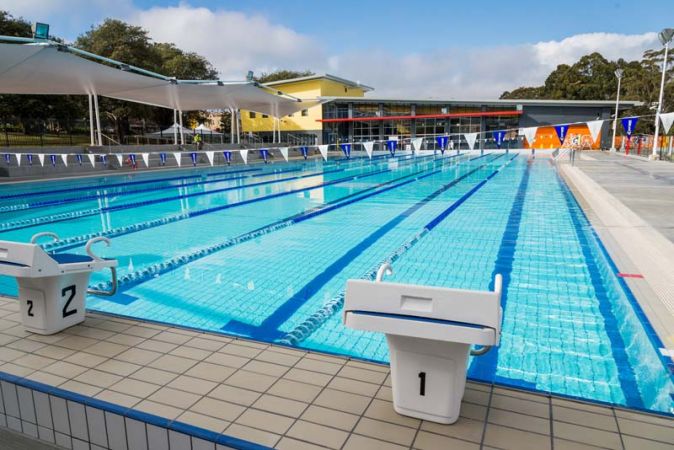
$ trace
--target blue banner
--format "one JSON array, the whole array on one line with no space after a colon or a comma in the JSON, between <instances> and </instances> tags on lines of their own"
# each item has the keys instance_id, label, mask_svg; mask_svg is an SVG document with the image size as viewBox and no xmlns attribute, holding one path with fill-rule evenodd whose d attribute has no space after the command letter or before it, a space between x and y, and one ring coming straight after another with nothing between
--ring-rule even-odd
<instances>
[{"instance_id":1,"label":"blue banner","mask_svg":"<svg viewBox=\"0 0 674 450\"><path fill-rule=\"evenodd\" d=\"M393 157L397 148L398 141L396 140L388 140L387 143L387 148L391 154Z\"/></svg>"},{"instance_id":2,"label":"blue banner","mask_svg":"<svg viewBox=\"0 0 674 450\"><path fill-rule=\"evenodd\" d=\"M568 131L569 125L557 125L554 127L559 140L561 145L563 146L566 136Z\"/></svg>"},{"instance_id":3,"label":"blue banner","mask_svg":"<svg viewBox=\"0 0 674 450\"><path fill-rule=\"evenodd\" d=\"M4 156L5 161L8 166L11 162L11 155L7 153Z\"/></svg>"},{"instance_id":4,"label":"blue banner","mask_svg":"<svg viewBox=\"0 0 674 450\"><path fill-rule=\"evenodd\" d=\"M57 166L56 165L56 155L50 155L50 160L53 167Z\"/></svg>"},{"instance_id":5,"label":"blue banner","mask_svg":"<svg viewBox=\"0 0 674 450\"><path fill-rule=\"evenodd\" d=\"M101 160L103 164L103 165L107 165L108 161L107 160L107 156L105 155L101 155Z\"/></svg>"},{"instance_id":6,"label":"blue banner","mask_svg":"<svg viewBox=\"0 0 674 450\"><path fill-rule=\"evenodd\" d=\"M347 159L350 159L351 148L351 144L347 143L345 144L341 144L341 148L343 152Z\"/></svg>"},{"instance_id":7,"label":"blue banner","mask_svg":"<svg viewBox=\"0 0 674 450\"><path fill-rule=\"evenodd\" d=\"M492 132L493 137L498 148L501 148L506 132L501 130L502 131L496 131Z\"/></svg>"},{"instance_id":8,"label":"blue banner","mask_svg":"<svg viewBox=\"0 0 674 450\"><path fill-rule=\"evenodd\" d=\"M228 165L231 163L232 157L232 152L230 151L224 151L223 154L224 158Z\"/></svg>"},{"instance_id":9,"label":"blue banner","mask_svg":"<svg viewBox=\"0 0 674 450\"><path fill-rule=\"evenodd\" d=\"M136 165L136 155L134 154L129 154L129 159L133 167L137 166Z\"/></svg>"},{"instance_id":10,"label":"blue banner","mask_svg":"<svg viewBox=\"0 0 674 450\"><path fill-rule=\"evenodd\" d=\"M302 155L305 160L308 158L308 147L304 146L303 147L299 147L301 148L299 149Z\"/></svg>"},{"instance_id":11,"label":"blue banner","mask_svg":"<svg viewBox=\"0 0 674 450\"><path fill-rule=\"evenodd\" d=\"M438 136L437 138L436 136L437 145L438 145L440 149L442 154L443 154L447 147L448 141L448 136Z\"/></svg>"},{"instance_id":12,"label":"blue banner","mask_svg":"<svg viewBox=\"0 0 674 450\"><path fill-rule=\"evenodd\" d=\"M626 134L629 139L635 130L638 119L638 117L627 117L621 119L622 124Z\"/></svg>"},{"instance_id":13,"label":"blue banner","mask_svg":"<svg viewBox=\"0 0 674 450\"><path fill-rule=\"evenodd\" d=\"M167 154L165 153L160 153L160 162L162 166L165 166L167 157Z\"/></svg>"},{"instance_id":14,"label":"blue banner","mask_svg":"<svg viewBox=\"0 0 674 450\"><path fill-rule=\"evenodd\" d=\"M33 162L33 155L31 154L27 154L27 159L30 166L32 166Z\"/></svg>"},{"instance_id":15,"label":"blue banner","mask_svg":"<svg viewBox=\"0 0 674 450\"><path fill-rule=\"evenodd\" d=\"M260 152L260 156L265 162L266 164L268 161L268 149L261 149Z\"/></svg>"},{"instance_id":16,"label":"blue banner","mask_svg":"<svg viewBox=\"0 0 674 450\"><path fill-rule=\"evenodd\" d=\"M83 162L82 155L80 154L76 154L76 159L81 167L82 164L82 160Z\"/></svg>"},{"instance_id":17,"label":"blue banner","mask_svg":"<svg viewBox=\"0 0 674 450\"><path fill-rule=\"evenodd\" d=\"M197 164L197 153L193 152L190 154L193 165L194 166L198 165Z\"/></svg>"}]
</instances>

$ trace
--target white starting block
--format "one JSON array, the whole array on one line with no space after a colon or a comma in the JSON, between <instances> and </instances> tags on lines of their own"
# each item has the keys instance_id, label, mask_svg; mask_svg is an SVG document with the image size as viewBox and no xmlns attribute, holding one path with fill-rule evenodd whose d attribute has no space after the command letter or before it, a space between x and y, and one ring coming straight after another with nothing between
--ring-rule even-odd
<instances>
[{"instance_id":1,"label":"white starting block","mask_svg":"<svg viewBox=\"0 0 674 450\"><path fill-rule=\"evenodd\" d=\"M377 273L377 281L351 280L347 282L343 318L345 326L353 329L386 333L389 348L394 408L400 414L446 424L454 423L458 419L465 386L468 354L480 355L499 344L502 312L501 301L502 276L497 275L495 281L495 291L477 291L381 282L384 271L391 273L390 265L384 264ZM471 345L483 346L478 350L470 351Z\"/></svg>"},{"instance_id":2,"label":"white starting block","mask_svg":"<svg viewBox=\"0 0 674 450\"><path fill-rule=\"evenodd\" d=\"M7 241L0 241L0 274L16 277L19 288L19 299L23 325L28 331L46 335L55 333L84 321L85 315L85 293L100 295L113 295L116 291L116 272L117 260L101 258L92 253L91 245L100 241L110 244L109 238L101 237L93 238L86 245L87 255L65 254L51 254L44 251L36 242L41 237L48 236L58 240L58 236L53 233L39 233L33 236L30 244ZM112 291L95 291L87 289L91 272L109 268L112 273Z\"/></svg>"}]
</instances>

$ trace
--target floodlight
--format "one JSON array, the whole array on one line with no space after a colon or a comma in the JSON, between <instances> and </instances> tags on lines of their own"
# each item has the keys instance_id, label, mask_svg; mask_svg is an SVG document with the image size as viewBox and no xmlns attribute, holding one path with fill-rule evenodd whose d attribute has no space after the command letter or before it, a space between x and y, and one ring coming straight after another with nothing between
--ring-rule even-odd
<instances>
[{"instance_id":1,"label":"floodlight","mask_svg":"<svg viewBox=\"0 0 674 450\"><path fill-rule=\"evenodd\" d=\"M254 72L251 70L250 69L247 73L246 80L249 82L253 81L254 77Z\"/></svg>"},{"instance_id":2,"label":"floodlight","mask_svg":"<svg viewBox=\"0 0 674 450\"><path fill-rule=\"evenodd\" d=\"M658 35L658 37L663 46L671 42L673 37L674 37L674 29L672 28L664 28Z\"/></svg>"},{"instance_id":3,"label":"floodlight","mask_svg":"<svg viewBox=\"0 0 674 450\"><path fill-rule=\"evenodd\" d=\"M38 22L34 22L32 26L33 38L36 39L49 40L49 28L50 28L49 24L42 23Z\"/></svg>"},{"instance_id":4,"label":"floodlight","mask_svg":"<svg viewBox=\"0 0 674 450\"><path fill-rule=\"evenodd\" d=\"M621 69L619 68L614 71L615 75L619 80L623 75L624 71Z\"/></svg>"}]
</instances>

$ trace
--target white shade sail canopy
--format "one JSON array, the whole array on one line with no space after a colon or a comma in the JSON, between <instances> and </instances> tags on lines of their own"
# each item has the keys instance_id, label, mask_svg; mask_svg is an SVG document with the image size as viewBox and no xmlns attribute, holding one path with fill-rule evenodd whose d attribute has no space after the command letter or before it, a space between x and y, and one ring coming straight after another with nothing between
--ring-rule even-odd
<instances>
[{"instance_id":1,"label":"white shade sail canopy","mask_svg":"<svg viewBox=\"0 0 674 450\"><path fill-rule=\"evenodd\" d=\"M249 110L278 117L317 105L317 100L306 101L272 93L253 82L186 81L148 76L99 63L73 54L68 47L49 44L14 44L0 43L0 94L95 95L184 111L232 108Z\"/></svg>"}]
</instances>

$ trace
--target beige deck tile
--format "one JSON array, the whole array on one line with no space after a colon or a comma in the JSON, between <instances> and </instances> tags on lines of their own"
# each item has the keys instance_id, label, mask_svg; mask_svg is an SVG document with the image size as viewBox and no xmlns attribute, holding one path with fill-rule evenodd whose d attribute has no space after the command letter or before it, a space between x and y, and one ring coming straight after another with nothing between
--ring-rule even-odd
<instances>
[{"instance_id":1,"label":"beige deck tile","mask_svg":"<svg viewBox=\"0 0 674 450\"><path fill-rule=\"evenodd\" d=\"M180 374L181 374L193 367L197 362L194 360L186 358L183 358L171 355L164 355L149 363L148 366L151 367Z\"/></svg>"},{"instance_id":2,"label":"beige deck tile","mask_svg":"<svg viewBox=\"0 0 674 450\"><path fill-rule=\"evenodd\" d=\"M254 372L272 376L276 377L280 377L288 371L288 367L262 361L252 360L241 368L253 372Z\"/></svg>"},{"instance_id":3,"label":"beige deck tile","mask_svg":"<svg viewBox=\"0 0 674 450\"><path fill-rule=\"evenodd\" d=\"M160 333L160 330L159 330L145 326L136 325L129 328L124 331L124 335L125 334L138 337L146 338L150 338Z\"/></svg>"},{"instance_id":4,"label":"beige deck tile","mask_svg":"<svg viewBox=\"0 0 674 450\"><path fill-rule=\"evenodd\" d=\"M550 423L548 419L545 419L503 410L494 408L490 408L488 418L490 423L496 424L531 432L542 434L550 434Z\"/></svg>"},{"instance_id":5,"label":"beige deck tile","mask_svg":"<svg viewBox=\"0 0 674 450\"><path fill-rule=\"evenodd\" d=\"M201 337L194 337L187 342L183 345L187 346L207 351L214 352L224 347L225 343L215 340L205 338Z\"/></svg>"},{"instance_id":6,"label":"beige deck tile","mask_svg":"<svg viewBox=\"0 0 674 450\"><path fill-rule=\"evenodd\" d=\"M83 352L76 352L71 355L63 359L64 361L90 368L96 367L108 359L109 358L105 357Z\"/></svg>"},{"instance_id":7,"label":"beige deck tile","mask_svg":"<svg viewBox=\"0 0 674 450\"><path fill-rule=\"evenodd\" d=\"M77 376L75 380L80 382L85 383L102 388L107 388L112 385L120 381L122 378L121 376L112 374L94 369L91 369Z\"/></svg>"},{"instance_id":8,"label":"beige deck tile","mask_svg":"<svg viewBox=\"0 0 674 450\"><path fill-rule=\"evenodd\" d=\"M153 339L173 344L183 344L188 341L192 339L191 335L180 334L175 332L169 331L163 331L158 334L153 336Z\"/></svg>"},{"instance_id":9,"label":"beige deck tile","mask_svg":"<svg viewBox=\"0 0 674 450\"><path fill-rule=\"evenodd\" d=\"M642 438L626 435L623 439L625 450L672 450L672 444L666 443L658 442Z\"/></svg>"},{"instance_id":10,"label":"beige deck tile","mask_svg":"<svg viewBox=\"0 0 674 450\"><path fill-rule=\"evenodd\" d=\"M382 384L387 376L387 373L383 372L364 369L348 366L344 366L337 375L340 377L349 378L355 380L372 383L378 385Z\"/></svg>"},{"instance_id":11,"label":"beige deck tile","mask_svg":"<svg viewBox=\"0 0 674 450\"><path fill-rule=\"evenodd\" d=\"M100 340L105 339L115 334L114 332L80 325L66 330L71 334L79 336L87 337Z\"/></svg>"},{"instance_id":12,"label":"beige deck tile","mask_svg":"<svg viewBox=\"0 0 674 450\"><path fill-rule=\"evenodd\" d=\"M0 371L13 375L21 377L24 377L34 372L35 369L17 365L13 363L7 363L0 365Z\"/></svg>"},{"instance_id":13,"label":"beige deck tile","mask_svg":"<svg viewBox=\"0 0 674 450\"><path fill-rule=\"evenodd\" d=\"M147 398L149 400L187 410L191 406L198 401L202 396L166 387L162 387Z\"/></svg>"},{"instance_id":14,"label":"beige deck tile","mask_svg":"<svg viewBox=\"0 0 674 450\"><path fill-rule=\"evenodd\" d=\"M284 374L283 378L299 382L318 386L322 387L327 385L332 378L332 376L330 375L313 372L306 370L296 368L292 368L285 374Z\"/></svg>"},{"instance_id":15,"label":"beige deck tile","mask_svg":"<svg viewBox=\"0 0 674 450\"><path fill-rule=\"evenodd\" d=\"M131 327L132 325L111 320L102 319L94 325L97 328L102 329L108 331L112 331L116 333L120 333Z\"/></svg>"},{"instance_id":16,"label":"beige deck tile","mask_svg":"<svg viewBox=\"0 0 674 450\"><path fill-rule=\"evenodd\" d=\"M300 358L304 357L308 352L308 351L298 348L293 347L289 347L282 345L271 345L266 347L271 351L282 353Z\"/></svg>"},{"instance_id":17,"label":"beige deck tile","mask_svg":"<svg viewBox=\"0 0 674 450\"><path fill-rule=\"evenodd\" d=\"M265 411L297 418L301 415L308 406L306 403L265 394L264 394L252 405L254 408Z\"/></svg>"},{"instance_id":18,"label":"beige deck tile","mask_svg":"<svg viewBox=\"0 0 674 450\"><path fill-rule=\"evenodd\" d=\"M109 387L109 389L119 392L142 398L146 398L160 388L161 386L154 384L128 378L122 380Z\"/></svg>"},{"instance_id":19,"label":"beige deck tile","mask_svg":"<svg viewBox=\"0 0 674 450\"><path fill-rule=\"evenodd\" d=\"M375 363L365 362L354 360L348 360L345 365L351 367L368 370L374 371L378 371L383 373L388 374L390 370L389 364L379 364Z\"/></svg>"},{"instance_id":20,"label":"beige deck tile","mask_svg":"<svg viewBox=\"0 0 674 450\"><path fill-rule=\"evenodd\" d=\"M28 354L13 361L15 364L38 370L49 365L54 363L56 360L49 358L33 354Z\"/></svg>"},{"instance_id":21,"label":"beige deck tile","mask_svg":"<svg viewBox=\"0 0 674 450\"><path fill-rule=\"evenodd\" d=\"M467 418L475 420L484 421L486 417L487 413L487 407L483 406L465 402L461 404L460 415L462 417Z\"/></svg>"},{"instance_id":22,"label":"beige deck tile","mask_svg":"<svg viewBox=\"0 0 674 450\"><path fill-rule=\"evenodd\" d=\"M592 428L588 428L563 422L553 421L553 434L555 437L593 445L602 447L613 448L620 448L621 444L620 437L617 433L613 433Z\"/></svg>"},{"instance_id":23,"label":"beige deck tile","mask_svg":"<svg viewBox=\"0 0 674 450\"><path fill-rule=\"evenodd\" d=\"M359 416L352 414L314 405L310 405L302 415L301 419L306 421L341 429L345 431L351 431L359 420Z\"/></svg>"},{"instance_id":24,"label":"beige deck tile","mask_svg":"<svg viewBox=\"0 0 674 450\"><path fill-rule=\"evenodd\" d=\"M475 450L480 449L480 445L475 443L464 441L441 435L431 433L424 431L420 431L416 437L413 446L415 449L424 450L438 450L442 449L461 450Z\"/></svg>"},{"instance_id":25,"label":"beige deck tile","mask_svg":"<svg viewBox=\"0 0 674 450\"><path fill-rule=\"evenodd\" d=\"M361 414L365 411L371 399L367 397L326 388L321 393L314 402L314 404L331 408L355 414Z\"/></svg>"},{"instance_id":26,"label":"beige deck tile","mask_svg":"<svg viewBox=\"0 0 674 450\"><path fill-rule=\"evenodd\" d=\"M484 444L496 447L511 450L541 450L551 448L551 441L550 436L527 432L494 424L488 424L486 430Z\"/></svg>"},{"instance_id":27,"label":"beige deck tile","mask_svg":"<svg viewBox=\"0 0 674 450\"><path fill-rule=\"evenodd\" d=\"M222 420L212 417L192 412L193 411L186 411L176 419L181 422L182 422L205 429L221 433L230 425L230 422Z\"/></svg>"},{"instance_id":28,"label":"beige deck tile","mask_svg":"<svg viewBox=\"0 0 674 450\"><path fill-rule=\"evenodd\" d=\"M73 350L85 350L89 347L97 343L98 340L90 338L79 336L69 335L63 339L59 340L56 344L61 347L67 348Z\"/></svg>"},{"instance_id":29,"label":"beige deck tile","mask_svg":"<svg viewBox=\"0 0 674 450\"><path fill-rule=\"evenodd\" d=\"M259 348L246 345L239 345L244 343L240 341L235 341L237 342L230 343L222 347L218 352L230 355L234 355L248 359L253 359L260 354L263 350Z\"/></svg>"},{"instance_id":30,"label":"beige deck tile","mask_svg":"<svg viewBox=\"0 0 674 450\"><path fill-rule=\"evenodd\" d=\"M86 396L93 397L103 389L99 387L73 380L69 380L59 386L62 389L81 394Z\"/></svg>"},{"instance_id":31,"label":"beige deck tile","mask_svg":"<svg viewBox=\"0 0 674 450\"><path fill-rule=\"evenodd\" d=\"M401 415L396 412L393 407L393 403L377 399L373 399L364 414L365 417L414 428L418 427L421 421L417 419Z\"/></svg>"},{"instance_id":32,"label":"beige deck tile","mask_svg":"<svg viewBox=\"0 0 674 450\"><path fill-rule=\"evenodd\" d=\"M329 362L313 359L306 357L300 361L296 364L295 368L300 369L309 370L307 371L317 372L329 375L334 375L338 373L342 367L342 365L336 364Z\"/></svg>"},{"instance_id":33,"label":"beige deck tile","mask_svg":"<svg viewBox=\"0 0 674 450\"><path fill-rule=\"evenodd\" d=\"M157 416L169 419L175 419L185 411L181 409L147 400L142 401L133 407L136 409Z\"/></svg>"},{"instance_id":34,"label":"beige deck tile","mask_svg":"<svg viewBox=\"0 0 674 450\"><path fill-rule=\"evenodd\" d=\"M385 400L391 402L393 401L392 391L391 387L387 386L382 386L378 391L375 397L378 399Z\"/></svg>"},{"instance_id":35,"label":"beige deck tile","mask_svg":"<svg viewBox=\"0 0 674 450\"><path fill-rule=\"evenodd\" d=\"M130 378L147 382L159 385L165 385L177 377L175 373L165 371L149 367L144 367L133 373L128 376Z\"/></svg>"},{"instance_id":36,"label":"beige deck tile","mask_svg":"<svg viewBox=\"0 0 674 450\"><path fill-rule=\"evenodd\" d=\"M111 359L104 362L95 367L96 369L114 374L123 376L127 376L141 368L141 366L133 363Z\"/></svg>"},{"instance_id":37,"label":"beige deck tile","mask_svg":"<svg viewBox=\"0 0 674 450\"><path fill-rule=\"evenodd\" d=\"M372 450L402 450L407 449L410 447L405 447L395 444L355 434L352 434L348 439L343 447L343 450L359 450L363 449Z\"/></svg>"},{"instance_id":38,"label":"beige deck tile","mask_svg":"<svg viewBox=\"0 0 674 450\"><path fill-rule=\"evenodd\" d=\"M166 386L192 393L201 395L205 395L211 391L217 386L217 383L201 379L186 375L179 375L167 384ZM175 376L175 373L170 375Z\"/></svg>"},{"instance_id":39,"label":"beige deck tile","mask_svg":"<svg viewBox=\"0 0 674 450\"><path fill-rule=\"evenodd\" d=\"M491 391L492 393L492 385L490 384L482 383L474 381L467 381L466 386L467 389L477 390L490 393Z\"/></svg>"},{"instance_id":40,"label":"beige deck tile","mask_svg":"<svg viewBox=\"0 0 674 450\"><path fill-rule=\"evenodd\" d=\"M493 395L501 395L510 397L514 397L525 400L533 401L541 403L549 404L549 399L544 395L527 392L520 391L518 390L500 387L495 386L493 390Z\"/></svg>"},{"instance_id":41,"label":"beige deck tile","mask_svg":"<svg viewBox=\"0 0 674 450\"><path fill-rule=\"evenodd\" d=\"M107 390L103 390L95 396L95 398L111 403L119 405L126 407L132 407L143 400L140 398L113 391Z\"/></svg>"},{"instance_id":42,"label":"beige deck tile","mask_svg":"<svg viewBox=\"0 0 674 450\"><path fill-rule=\"evenodd\" d=\"M235 369L230 367L226 367L219 365L206 362L200 362L185 372L185 375L191 376L214 382L222 382L234 373Z\"/></svg>"},{"instance_id":43,"label":"beige deck tile","mask_svg":"<svg viewBox=\"0 0 674 450\"><path fill-rule=\"evenodd\" d=\"M281 378L266 392L278 396L308 403L314 400L321 390L319 386L310 385Z\"/></svg>"},{"instance_id":44,"label":"beige deck tile","mask_svg":"<svg viewBox=\"0 0 674 450\"><path fill-rule=\"evenodd\" d=\"M9 343L5 345L5 347L30 353L35 351L46 346L47 344L28 339L20 339Z\"/></svg>"},{"instance_id":45,"label":"beige deck tile","mask_svg":"<svg viewBox=\"0 0 674 450\"><path fill-rule=\"evenodd\" d=\"M364 417L363 416L353 432L377 439L400 444L407 446L411 445L416 435L416 428L413 428L392 424Z\"/></svg>"},{"instance_id":46,"label":"beige deck tile","mask_svg":"<svg viewBox=\"0 0 674 450\"><path fill-rule=\"evenodd\" d=\"M567 408L581 410L604 415L613 416L613 413L611 409L606 407L594 404L583 402L564 399L552 397L551 402L553 406L559 406Z\"/></svg>"},{"instance_id":47,"label":"beige deck tile","mask_svg":"<svg viewBox=\"0 0 674 450\"><path fill-rule=\"evenodd\" d=\"M674 419L669 426L662 426L618 417L620 431L623 435L627 434L639 437L647 437L650 439L668 443L674 446Z\"/></svg>"},{"instance_id":48,"label":"beige deck tile","mask_svg":"<svg viewBox=\"0 0 674 450\"><path fill-rule=\"evenodd\" d=\"M478 390L467 388L464 393L463 401L480 405L487 406L491 397L490 393L482 390Z\"/></svg>"},{"instance_id":49,"label":"beige deck tile","mask_svg":"<svg viewBox=\"0 0 674 450\"><path fill-rule=\"evenodd\" d=\"M56 387L69 380L65 378L44 372L36 371L26 376L26 378L38 382L51 386L55 386ZM0 370L2 370L1 366Z\"/></svg>"},{"instance_id":50,"label":"beige deck tile","mask_svg":"<svg viewBox=\"0 0 674 450\"><path fill-rule=\"evenodd\" d=\"M219 352L215 352L204 360L204 362L208 362L214 364L235 368L237 369L242 367L250 361L250 359L243 357L234 355L226 354Z\"/></svg>"},{"instance_id":51,"label":"beige deck tile","mask_svg":"<svg viewBox=\"0 0 674 450\"><path fill-rule=\"evenodd\" d=\"M480 444L482 437L484 422L476 420L460 417L458 421L450 425L439 424L434 422L424 421L421 426L421 430L443 435Z\"/></svg>"},{"instance_id":52,"label":"beige deck tile","mask_svg":"<svg viewBox=\"0 0 674 450\"><path fill-rule=\"evenodd\" d=\"M355 379L343 378L337 375L328 385L329 388L371 397L375 395L379 389L380 385L354 380Z\"/></svg>"},{"instance_id":53,"label":"beige deck tile","mask_svg":"<svg viewBox=\"0 0 674 450\"><path fill-rule=\"evenodd\" d=\"M1 333L0 334L0 345L4 346L12 342L16 341L20 339L15 336L8 335ZM26 338L35 341L47 344L50 342L46 342L39 340L33 339L30 337ZM42 336L40 335L35 335L38 336Z\"/></svg>"},{"instance_id":54,"label":"beige deck tile","mask_svg":"<svg viewBox=\"0 0 674 450\"><path fill-rule=\"evenodd\" d=\"M224 401L213 399L208 397L204 397L191 407L190 410L197 413L203 414L230 422L236 419L245 409L245 407Z\"/></svg>"},{"instance_id":55,"label":"beige deck tile","mask_svg":"<svg viewBox=\"0 0 674 450\"><path fill-rule=\"evenodd\" d=\"M302 441L295 439L287 437L282 437L282 439L276 444L275 448L279 450L324 450L325 447L320 446Z\"/></svg>"},{"instance_id":56,"label":"beige deck tile","mask_svg":"<svg viewBox=\"0 0 674 450\"><path fill-rule=\"evenodd\" d=\"M586 444L555 438L554 441L554 450L597 450L603 447L598 447ZM645 450L643 447L639 450Z\"/></svg>"},{"instance_id":57,"label":"beige deck tile","mask_svg":"<svg viewBox=\"0 0 674 450\"><path fill-rule=\"evenodd\" d=\"M265 392L276 380L276 378L271 376L243 370L239 370L225 380L225 384L252 390L259 392Z\"/></svg>"},{"instance_id":58,"label":"beige deck tile","mask_svg":"<svg viewBox=\"0 0 674 450\"><path fill-rule=\"evenodd\" d=\"M123 345L131 346L135 346L146 340L146 338L119 333L110 337L105 341L107 341Z\"/></svg>"},{"instance_id":59,"label":"beige deck tile","mask_svg":"<svg viewBox=\"0 0 674 450\"><path fill-rule=\"evenodd\" d=\"M142 365L148 365L148 364L162 356L162 354L157 352L150 351L137 348L133 348L121 353L115 357L115 359L135 364Z\"/></svg>"},{"instance_id":60,"label":"beige deck tile","mask_svg":"<svg viewBox=\"0 0 674 450\"><path fill-rule=\"evenodd\" d=\"M236 338L231 341L237 344L237 345L246 346L258 349L263 350L271 346L269 344L258 341L255 341L243 338Z\"/></svg>"},{"instance_id":61,"label":"beige deck tile","mask_svg":"<svg viewBox=\"0 0 674 450\"><path fill-rule=\"evenodd\" d=\"M514 411L520 413L543 418L549 418L550 412L550 408L547 403L535 402L519 398L495 394L493 394L491 400L491 407L505 410Z\"/></svg>"},{"instance_id":62,"label":"beige deck tile","mask_svg":"<svg viewBox=\"0 0 674 450\"><path fill-rule=\"evenodd\" d=\"M242 425L253 427L274 433L281 434L285 433L293 423L294 419L286 416L253 409L248 409L235 420L235 423Z\"/></svg>"},{"instance_id":63,"label":"beige deck tile","mask_svg":"<svg viewBox=\"0 0 674 450\"><path fill-rule=\"evenodd\" d=\"M348 362L348 358L331 355L315 352L308 352L305 354L305 358L312 359L320 361L328 362L340 365L344 365Z\"/></svg>"},{"instance_id":64,"label":"beige deck tile","mask_svg":"<svg viewBox=\"0 0 674 450\"><path fill-rule=\"evenodd\" d=\"M387 374L387 375L383 384L384 386L391 387L392 385L391 373Z\"/></svg>"},{"instance_id":65,"label":"beige deck tile","mask_svg":"<svg viewBox=\"0 0 674 450\"><path fill-rule=\"evenodd\" d=\"M207 394L208 396L214 398L246 406L251 406L261 395L260 393L242 388L221 384Z\"/></svg>"},{"instance_id":66,"label":"beige deck tile","mask_svg":"<svg viewBox=\"0 0 674 450\"><path fill-rule=\"evenodd\" d=\"M349 435L347 432L315 424L301 420L298 420L285 435L331 448L336 449L340 448L345 442Z\"/></svg>"},{"instance_id":67,"label":"beige deck tile","mask_svg":"<svg viewBox=\"0 0 674 450\"><path fill-rule=\"evenodd\" d=\"M273 447L281 439L280 435L235 423L232 424L226 429L225 434L238 438L254 442L263 445Z\"/></svg>"},{"instance_id":68,"label":"beige deck tile","mask_svg":"<svg viewBox=\"0 0 674 450\"><path fill-rule=\"evenodd\" d=\"M300 360L302 356L298 355L293 355L267 349L257 355L255 359L259 361L263 361L275 364L289 367L294 365Z\"/></svg>"},{"instance_id":69,"label":"beige deck tile","mask_svg":"<svg viewBox=\"0 0 674 450\"><path fill-rule=\"evenodd\" d=\"M27 355L28 353L21 351L5 347L0 347L0 361L5 362L11 362L22 357Z\"/></svg>"},{"instance_id":70,"label":"beige deck tile","mask_svg":"<svg viewBox=\"0 0 674 450\"><path fill-rule=\"evenodd\" d=\"M670 427L674 426L674 418L669 418L652 414L640 413L642 412L629 411L621 409L615 409L615 415L619 418L623 418L637 421L650 423L663 426Z\"/></svg>"},{"instance_id":71,"label":"beige deck tile","mask_svg":"<svg viewBox=\"0 0 674 450\"><path fill-rule=\"evenodd\" d=\"M602 429L607 431L618 432L616 421L614 417L602 414L557 406L553 406L553 418L557 421L567 422L583 426Z\"/></svg>"},{"instance_id":72,"label":"beige deck tile","mask_svg":"<svg viewBox=\"0 0 674 450\"><path fill-rule=\"evenodd\" d=\"M176 344L170 343L153 339L148 339L136 345L136 349L137 348L163 353L167 353L177 348L179 346Z\"/></svg>"},{"instance_id":73,"label":"beige deck tile","mask_svg":"<svg viewBox=\"0 0 674 450\"><path fill-rule=\"evenodd\" d=\"M87 368L77 365L63 361L58 361L43 368L42 371L67 378L71 379L79 375L87 370Z\"/></svg>"},{"instance_id":74,"label":"beige deck tile","mask_svg":"<svg viewBox=\"0 0 674 450\"><path fill-rule=\"evenodd\" d=\"M76 352L74 350L68 349L54 345L49 345L32 353L39 355L51 358L58 360L62 360Z\"/></svg>"},{"instance_id":75,"label":"beige deck tile","mask_svg":"<svg viewBox=\"0 0 674 450\"><path fill-rule=\"evenodd\" d=\"M211 351L203 350L191 347L183 346L179 346L169 352L169 354L174 356L192 359L193 360L199 361L203 360L209 356L214 353Z\"/></svg>"}]
</instances>

